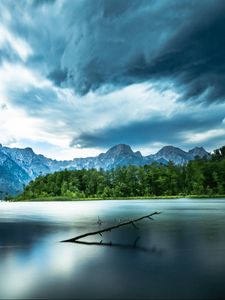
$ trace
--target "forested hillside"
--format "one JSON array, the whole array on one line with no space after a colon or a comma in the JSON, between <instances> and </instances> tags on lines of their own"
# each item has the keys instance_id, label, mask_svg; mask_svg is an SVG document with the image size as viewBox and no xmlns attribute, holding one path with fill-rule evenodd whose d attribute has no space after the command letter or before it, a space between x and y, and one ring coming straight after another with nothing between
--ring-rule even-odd
<instances>
[{"instance_id":1,"label":"forested hillside","mask_svg":"<svg viewBox=\"0 0 225 300\"><path fill-rule=\"evenodd\" d=\"M121 197L150 196L195 195L202 195L225 194L225 147L214 151L210 159L203 159L197 158L182 166L176 165L170 161L167 165L158 163L154 163L150 165L140 166L134 166L122 167L107 171L91 169L92 170L75 170L71 171L67 170L46 175L47 176L40 176L33 181L25 188L23 193L18 198L24 199L60 196L75 198L100 197L100 198Z\"/></svg>"},{"instance_id":2,"label":"forested hillside","mask_svg":"<svg viewBox=\"0 0 225 300\"><path fill-rule=\"evenodd\" d=\"M170 160L177 164L182 165L193 159L197 156L201 158L211 156L203 147L196 147L188 151L185 151L179 148L171 146L165 146L156 153L145 156L142 155L140 151L134 152L129 145L123 144L114 145L104 153L102 153L95 157L75 158L72 160L66 160L60 161L51 159L39 154L37 154L30 148L24 148L26 149L4 147L0 143L0 197L4 197L6 195L15 195L21 193L23 189L23 187L40 175L44 175L67 169L68 170L96 169L111 170L120 167L132 165L139 166L143 166L155 162L167 164Z\"/></svg>"}]
</instances>

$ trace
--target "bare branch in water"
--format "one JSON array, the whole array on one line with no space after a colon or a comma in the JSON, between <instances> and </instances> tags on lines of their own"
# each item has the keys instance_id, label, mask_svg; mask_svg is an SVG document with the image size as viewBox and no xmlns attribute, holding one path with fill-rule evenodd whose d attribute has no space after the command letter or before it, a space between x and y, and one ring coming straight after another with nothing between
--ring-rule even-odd
<instances>
[{"instance_id":1,"label":"bare branch in water","mask_svg":"<svg viewBox=\"0 0 225 300\"><path fill-rule=\"evenodd\" d=\"M104 232L107 232L117 228L131 224L132 225L137 229L138 228L134 223L144 219L147 218L151 220L153 219L151 217L154 215L160 214L160 212L155 212L153 213L152 213L142 217L136 219L130 220L126 222L120 223L116 225L103 229L97 231L91 232L81 235L75 237L67 240L63 240L62 242L76 242L82 238L93 235L97 235L98 234L102 236L103 231ZM83 244L86 242L82 242ZM100 244L103 245L103 243ZM80 241L79 243L81 243ZM105 244L107 244L106 242Z\"/></svg>"}]
</instances>

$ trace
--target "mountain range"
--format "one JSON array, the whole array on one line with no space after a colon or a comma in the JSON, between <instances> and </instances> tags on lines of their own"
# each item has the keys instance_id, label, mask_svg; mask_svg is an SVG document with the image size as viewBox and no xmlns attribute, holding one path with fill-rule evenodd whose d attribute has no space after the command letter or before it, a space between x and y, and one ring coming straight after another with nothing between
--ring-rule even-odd
<instances>
[{"instance_id":1,"label":"mountain range","mask_svg":"<svg viewBox=\"0 0 225 300\"><path fill-rule=\"evenodd\" d=\"M60 161L51 159L39 154L37 154L30 148L26 148L22 149L5 147L0 144L0 198L2 198L6 195L10 194L11 195L16 194L22 191L23 187L38 176L66 169L72 170L87 169L92 169L92 168L108 170L122 166L135 165L142 165L149 164L156 162L165 164L172 160L176 164L182 165L193 159L197 156L202 158L204 157L208 157L211 155L202 147L195 147L187 152L172 146L165 146L155 154L144 156L143 157L140 151L134 152L129 145L121 144L111 147L106 153L102 153L95 157L79 158L75 158L72 160L68 160Z\"/></svg>"}]
</instances>

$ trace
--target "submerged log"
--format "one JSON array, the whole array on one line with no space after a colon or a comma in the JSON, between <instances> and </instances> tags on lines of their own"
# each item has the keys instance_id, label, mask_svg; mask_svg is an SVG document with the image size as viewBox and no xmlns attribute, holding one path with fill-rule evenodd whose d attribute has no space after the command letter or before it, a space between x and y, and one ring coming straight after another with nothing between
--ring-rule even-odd
<instances>
[{"instance_id":1,"label":"submerged log","mask_svg":"<svg viewBox=\"0 0 225 300\"><path fill-rule=\"evenodd\" d=\"M77 236L76 237L61 241L62 242L76 242L79 240L88 236L95 235L99 234L98 235L102 236L102 233L105 232L110 232L110 231L120 227L125 226L130 224L134 226L137 230L139 228L134 224L137 222L146 218L153 220L152 217L153 216L161 213L159 212L155 212L153 213L152 213L142 217L136 219L130 220L126 222L120 223L116 225L103 229L97 231L91 232Z\"/></svg>"}]
</instances>

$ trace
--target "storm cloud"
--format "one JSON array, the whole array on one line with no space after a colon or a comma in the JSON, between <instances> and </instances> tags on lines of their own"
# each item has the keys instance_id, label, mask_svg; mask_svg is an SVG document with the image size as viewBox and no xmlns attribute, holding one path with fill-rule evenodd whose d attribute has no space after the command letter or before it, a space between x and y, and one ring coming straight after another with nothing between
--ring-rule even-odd
<instances>
[{"instance_id":1,"label":"storm cloud","mask_svg":"<svg viewBox=\"0 0 225 300\"><path fill-rule=\"evenodd\" d=\"M61 66L68 70L69 82L81 93L85 93L91 90L95 90L108 85L117 88L134 83L148 81L153 82L161 80L171 82L180 94L182 100L194 100L202 102L209 102L224 100L225 92L224 85L225 55L225 42L224 38L225 28L225 3L221 1L125 1L93 1L88 5L89 9L85 9L87 2L78 10L82 17L73 16L81 25L81 29L77 35L75 29L76 23L69 31L70 42L65 49L61 61Z\"/></svg>"},{"instance_id":2,"label":"storm cloud","mask_svg":"<svg viewBox=\"0 0 225 300\"><path fill-rule=\"evenodd\" d=\"M203 109L192 111L192 115L186 112L176 113L175 111L172 115L168 116L158 114L158 115L139 121L132 122L122 125L122 126L118 124L110 127L97 130L90 132L83 132L72 141L72 145L80 144L80 147L89 148L98 146L105 147L109 147L119 143L124 143L137 146L150 145L155 143L160 144L164 144L181 145L187 149L189 149L194 145L196 145L195 135L200 133L199 139L201 139L201 133L209 132L214 127L213 134L204 139L201 140L201 145L211 148L214 142L222 138L225 138L225 125L223 125L224 113L224 106L219 108L211 108L211 112Z\"/></svg>"},{"instance_id":3,"label":"storm cloud","mask_svg":"<svg viewBox=\"0 0 225 300\"><path fill-rule=\"evenodd\" d=\"M26 131L27 140L37 144L49 143L48 148L55 147L90 149L104 149L118 143L127 143L134 147L151 147L155 142L161 145L172 144L186 148L197 145L202 145L209 149L216 148L223 143L225 136L224 120L225 102L225 1L217 0L198 1L194 0L80 0L73 1L63 0L1 0L0 5L0 105L6 105L7 109L0 108L2 127L1 135L5 141L23 140L23 132Z\"/></svg>"},{"instance_id":4,"label":"storm cloud","mask_svg":"<svg viewBox=\"0 0 225 300\"><path fill-rule=\"evenodd\" d=\"M69 30L69 43L65 49L61 61L61 66L68 70L68 81L79 93L85 93L91 90L101 89L104 85L119 88L134 83L147 81L151 82L160 81L171 82L180 94L183 101L194 100L202 102L209 102L224 100L225 92L224 88L225 48L224 34L225 30L225 3L220 1L116 1L95 1L83 3L79 10L79 18L76 14L72 17L79 22L81 30L76 31L76 22Z\"/></svg>"},{"instance_id":5,"label":"storm cloud","mask_svg":"<svg viewBox=\"0 0 225 300\"><path fill-rule=\"evenodd\" d=\"M186 0L163 0L159 1L145 0L114 0L40 1L36 0L30 1L6 1L5 5L11 12L12 18L10 22L10 27L14 33L25 38L34 51L33 55L28 59L28 65L37 68L42 68L42 72L56 84L60 86L71 87L78 93L82 95L90 91L107 92L135 83L148 82L155 82L170 83L180 95L180 99L184 101L191 100L207 103L224 100L225 92L224 84L225 56L225 42L224 38L225 28L225 2L218 0L206 0L202 1Z\"/></svg>"}]
</instances>

